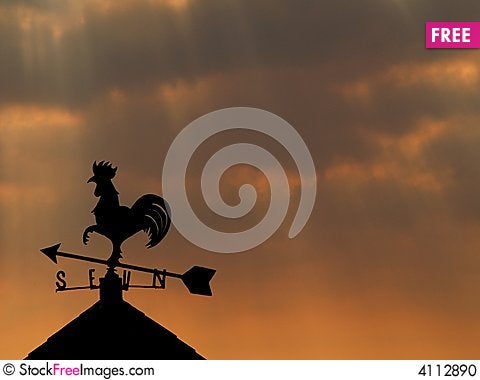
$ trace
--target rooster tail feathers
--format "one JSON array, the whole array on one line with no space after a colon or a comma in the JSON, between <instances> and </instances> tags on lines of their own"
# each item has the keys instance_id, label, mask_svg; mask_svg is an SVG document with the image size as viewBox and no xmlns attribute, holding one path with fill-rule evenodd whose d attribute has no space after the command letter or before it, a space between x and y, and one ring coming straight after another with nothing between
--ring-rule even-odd
<instances>
[{"instance_id":1,"label":"rooster tail feathers","mask_svg":"<svg viewBox=\"0 0 480 380\"><path fill-rule=\"evenodd\" d=\"M156 246L165 236L169 229L171 221L170 216L170 209L168 204L162 197L152 194L148 194L141 197L135 202L131 208L132 211L136 216L140 224L139 227L149 236L149 240L145 247L150 248Z\"/></svg>"}]
</instances>

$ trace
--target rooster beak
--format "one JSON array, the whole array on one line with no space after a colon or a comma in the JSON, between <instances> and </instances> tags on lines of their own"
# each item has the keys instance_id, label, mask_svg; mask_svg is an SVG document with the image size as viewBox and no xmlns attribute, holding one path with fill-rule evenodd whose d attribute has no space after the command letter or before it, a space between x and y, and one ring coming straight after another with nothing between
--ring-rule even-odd
<instances>
[{"instance_id":1,"label":"rooster beak","mask_svg":"<svg viewBox=\"0 0 480 380\"><path fill-rule=\"evenodd\" d=\"M95 176L93 176L89 179L88 179L87 183L94 182L95 180Z\"/></svg>"}]
</instances>

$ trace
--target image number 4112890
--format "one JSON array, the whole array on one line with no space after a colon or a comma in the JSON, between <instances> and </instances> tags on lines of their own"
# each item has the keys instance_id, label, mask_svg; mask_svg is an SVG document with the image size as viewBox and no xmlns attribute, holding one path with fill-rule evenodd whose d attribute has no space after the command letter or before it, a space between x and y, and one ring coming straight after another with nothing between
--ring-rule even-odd
<instances>
[{"instance_id":1,"label":"image number 4112890","mask_svg":"<svg viewBox=\"0 0 480 380\"><path fill-rule=\"evenodd\" d=\"M460 376L468 376L473 377L476 375L477 371L476 365L472 364L444 364L443 366L439 364L434 365L430 364L427 364L422 366L422 367L418 373L418 375L427 376L451 376L455 377Z\"/></svg>"}]
</instances>

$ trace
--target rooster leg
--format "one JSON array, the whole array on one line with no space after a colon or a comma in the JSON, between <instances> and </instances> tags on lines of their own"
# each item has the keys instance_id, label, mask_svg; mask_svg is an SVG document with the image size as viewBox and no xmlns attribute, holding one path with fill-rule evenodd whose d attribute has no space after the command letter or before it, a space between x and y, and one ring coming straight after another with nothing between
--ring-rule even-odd
<instances>
[{"instance_id":1,"label":"rooster leg","mask_svg":"<svg viewBox=\"0 0 480 380\"><path fill-rule=\"evenodd\" d=\"M97 232L98 225L92 225L88 227L87 227L84 232L83 234L83 238L82 238L84 246L85 244L86 246L89 240L89 234L93 232Z\"/></svg>"}]
</instances>

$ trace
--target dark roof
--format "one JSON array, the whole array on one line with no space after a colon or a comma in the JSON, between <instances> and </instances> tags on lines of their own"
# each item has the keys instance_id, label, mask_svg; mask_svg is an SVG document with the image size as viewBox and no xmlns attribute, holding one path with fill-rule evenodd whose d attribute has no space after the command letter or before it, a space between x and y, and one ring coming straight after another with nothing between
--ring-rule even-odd
<instances>
[{"instance_id":1,"label":"dark roof","mask_svg":"<svg viewBox=\"0 0 480 380\"><path fill-rule=\"evenodd\" d=\"M47 339L47 341L32 351L26 359L120 359L151 359L155 360L164 359L205 359L191 347L179 339L171 332L122 299L121 294L121 289L115 289L116 298L104 293L100 288L101 299L57 332ZM107 280L102 279L101 287L105 287ZM117 282L114 278L116 288Z\"/></svg>"}]
</instances>

